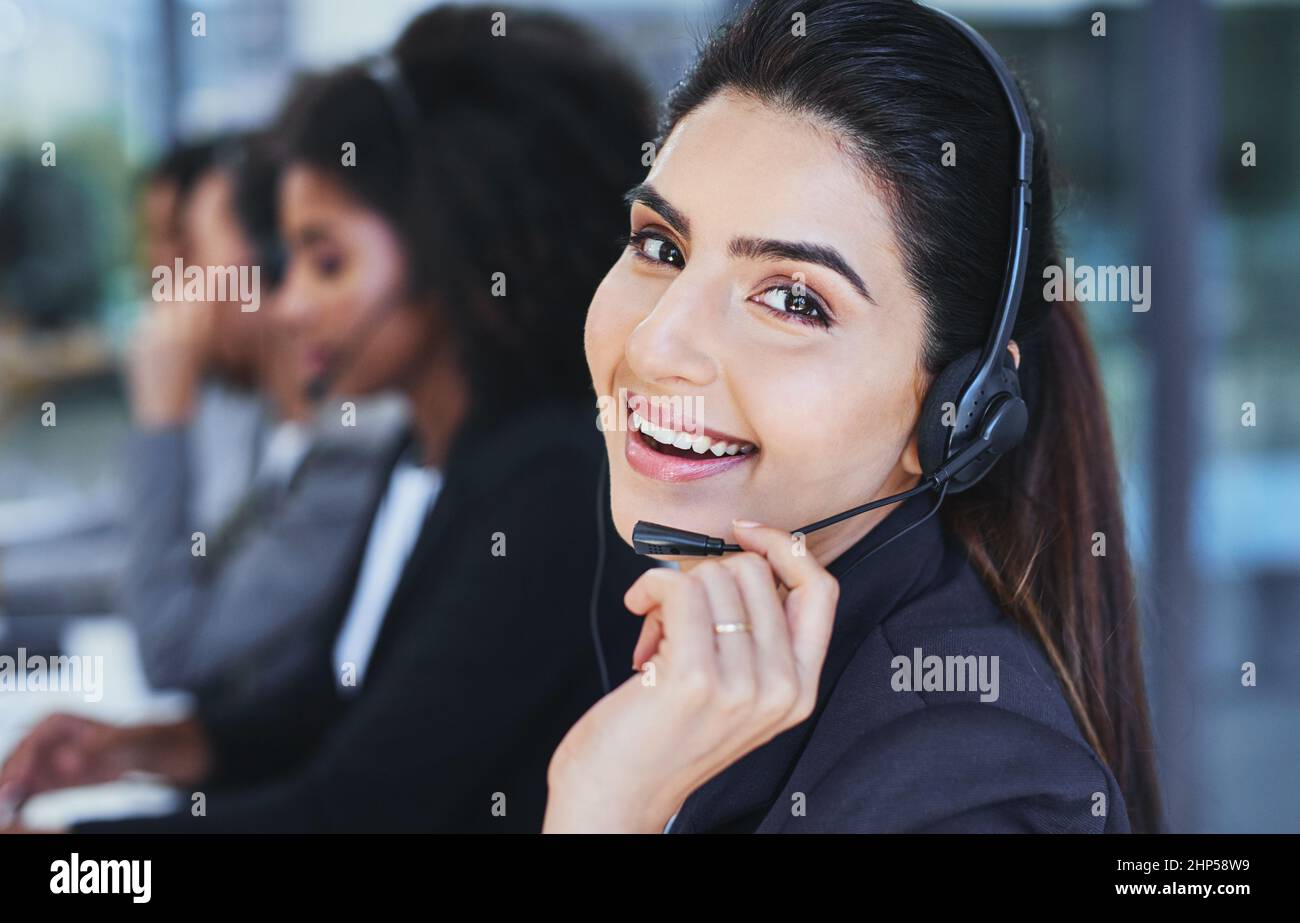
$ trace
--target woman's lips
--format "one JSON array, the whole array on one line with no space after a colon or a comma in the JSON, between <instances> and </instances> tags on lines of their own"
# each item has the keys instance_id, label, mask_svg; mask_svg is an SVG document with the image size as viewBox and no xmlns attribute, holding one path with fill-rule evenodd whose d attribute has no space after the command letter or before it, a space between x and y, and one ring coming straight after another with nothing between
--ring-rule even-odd
<instances>
[{"instance_id":1,"label":"woman's lips","mask_svg":"<svg viewBox=\"0 0 1300 923\"><path fill-rule=\"evenodd\" d=\"M624 404L625 458L635 471L653 479L670 482L681 482L708 477L745 463L758 454L759 447L753 443L700 425L698 399L663 396L648 398L642 394L624 392Z\"/></svg>"},{"instance_id":2,"label":"woman's lips","mask_svg":"<svg viewBox=\"0 0 1300 923\"><path fill-rule=\"evenodd\" d=\"M685 397L667 397L649 398L637 393L629 393L626 400L627 425L632 429L640 429L649 436L656 436L655 430L671 430L674 437L688 435L693 441L704 435L703 445L716 445L724 448L730 446L748 453L758 448L748 441L702 426L698 419L702 399ZM714 455L723 453L715 450ZM649 424L648 430L642 424ZM725 454L736 454L732 451Z\"/></svg>"},{"instance_id":3,"label":"woman's lips","mask_svg":"<svg viewBox=\"0 0 1300 923\"><path fill-rule=\"evenodd\" d=\"M711 453L698 454L692 453L692 457L667 454L651 447L649 437L629 427L624 429L625 441L625 456L630 466L640 474L658 480L672 482L682 482L709 477L751 461L757 453L751 453L718 456Z\"/></svg>"},{"instance_id":4,"label":"woman's lips","mask_svg":"<svg viewBox=\"0 0 1300 923\"><path fill-rule=\"evenodd\" d=\"M302 359L305 372L310 376L322 374L332 365L331 352L323 347L307 347L302 354Z\"/></svg>"}]
</instances>

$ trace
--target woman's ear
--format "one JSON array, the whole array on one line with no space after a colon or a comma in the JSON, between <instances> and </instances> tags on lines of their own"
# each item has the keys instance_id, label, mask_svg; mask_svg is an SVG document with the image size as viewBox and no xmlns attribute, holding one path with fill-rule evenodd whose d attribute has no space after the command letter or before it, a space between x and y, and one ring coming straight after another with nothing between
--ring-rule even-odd
<instances>
[{"instance_id":1,"label":"woman's ear","mask_svg":"<svg viewBox=\"0 0 1300 923\"><path fill-rule=\"evenodd\" d=\"M906 474L913 476L919 476L923 474L919 457L919 423L913 427L912 432L903 450L900 460ZM935 379L918 367L914 385L915 389L916 411L919 414L925 405L927 393Z\"/></svg>"},{"instance_id":2,"label":"woman's ear","mask_svg":"<svg viewBox=\"0 0 1300 923\"><path fill-rule=\"evenodd\" d=\"M919 459L918 432L914 431L906 444L901 457L901 463L906 473L911 476L919 476L923 473Z\"/></svg>"},{"instance_id":3,"label":"woman's ear","mask_svg":"<svg viewBox=\"0 0 1300 923\"><path fill-rule=\"evenodd\" d=\"M1019 347L1014 339L1008 342L1008 350L1012 355L1015 366L1018 370L1020 363L1020 352Z\"/></svg>"}]
</instances>

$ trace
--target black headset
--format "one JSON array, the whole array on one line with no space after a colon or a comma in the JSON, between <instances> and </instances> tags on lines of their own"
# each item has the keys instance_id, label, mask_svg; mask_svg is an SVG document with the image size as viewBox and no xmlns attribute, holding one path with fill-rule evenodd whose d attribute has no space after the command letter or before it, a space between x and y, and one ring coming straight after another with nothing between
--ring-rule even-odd
<instances>
[{"instance_id":1,"label":"black headset","mask_svg":"<svg viewBox=\"0 0 1300 923\"><path fill-rule=\"evenodd\" d=\"M401 62L393 52L387 52L368 59L359 66L364 74L379 88L408 148L413 147L420 132L421 118L421 109L409 85L403 75Z\"/></svg>"},{"instance_id":2,"label":"black headset","mask_svg":"<svg viewBox=\"0 0 1300 923\"><path fill-rule=\"evenodd\" d=\"M1011 235L999 304L984 348L966 353L944 368L935 378L922 405L917 431L919 460L924 473L918 486L908 491L878 499L803 527L797 533L810 533L877 508L902 501L931 489L939 492L936 502L924 517L853 561L852 568L934 514L948 492L958 493L974 485L989 472L1000 457L1020 443L1028 426L1028 410L1022 397L1017 371L1008 351L1026 276L1029 250L1033 136L1029 113L1012 74L992 47L972 27L944 11L930 10L953 25L975 48L999 83L1013 117L1018 136L1011 195ZM692 556L718 555L743 549L718 538L639 520L633 529L633 547L641 555Z\"/></svg>"}]
</instances>

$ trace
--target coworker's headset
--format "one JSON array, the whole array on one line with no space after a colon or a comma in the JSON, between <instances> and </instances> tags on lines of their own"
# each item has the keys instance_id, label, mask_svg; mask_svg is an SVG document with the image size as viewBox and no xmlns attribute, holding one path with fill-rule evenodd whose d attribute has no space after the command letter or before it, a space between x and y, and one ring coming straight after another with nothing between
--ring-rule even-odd
<instances>
[{"instance_id":1,"label":"coworker's headset","mask_svg":"<svg viewBox=\"0 0 1300 923\"><path fill-rule=\"evenodd\" d=\"M974 29L953 15L930 8L956 28L980 54L1002 88L1014 119L1018 140L1011 196L1011 238L999 304L983 350L972 350L951 363L936 376L927 393L918 421L918 454L923 473L920 484L909 491L881 498L810 524L796 531L806 534L930 490L939 490L938 498L926 516L852 562L850 569L935 513L949 490L955 494L974 485L991 469L1001 455L1018 445L1027 429L1028 411L1021 395L1017 370L1007 350L1015 323L1026 274L1029 248L1033 137L1027 109L1013 77L1000 57ZM639 555L702 556L742 551L740 547L718 538L641 520L633 528L633 547ZM944 425L944 407L953 404L954 423Z\"/></svg>"},{"instance_id":2,"label":"coworker's headset","mask_svg":"<svg viewBox=\"0 0 1300 923\"><path fill-rule=\"evenodd\" d=\"M420 107L402 75L398 59L390 52L371 59L361 65L362 71L381 91L397 127L408 156L413 156L415 143L420 127ZM313 403L319 403L344 374L357 362L388 314L404 300L400 294L385 300L358 320L354 325L345 347L333 356L324 369L309 380L304 389L305 397Z\"/></svg>"}]
</instances>

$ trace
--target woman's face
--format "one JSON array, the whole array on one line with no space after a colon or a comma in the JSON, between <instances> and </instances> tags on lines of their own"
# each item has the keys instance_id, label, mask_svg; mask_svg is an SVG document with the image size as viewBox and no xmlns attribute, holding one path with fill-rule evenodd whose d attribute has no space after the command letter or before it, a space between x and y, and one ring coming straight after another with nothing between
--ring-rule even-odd
<instances>
[{"instance_id":1,"label":"woman's face","mask_svg":"<svg viewBox=\"0 0 1300 923\"><path fill-rule=\"evenodd\" d=\"M276 313L298 345L307 376L314 379L327 374L333 393L364 395L387 389L408 387L415 372L428 361L433 322L429 311L409 302L404 293L406 263L400 240L384 218L358 201L328 175L305 165L294 165L287 170L280 186L281 225L289 259Z\"/></svg>"},{"instance_id":2,"label":"woman's face","mask_svg":"<svg viewBox=\"0 0 1300 923\"><path fill-rule=\"evenodd\" d=\"M139 243L139 254L142 258L143 276L146 288L151 284L153 268L157 266L172 266L176 258L183 257L183 241L177 213L179 194L179 186L175 181L157 179L150 182L145 187L139 203L139 215L142 234Z\"/></svg>"},{"instance_id":3,"label":"woman's face","mask_svg":"<svg viewBox=\"0 0 1300 923\"><path fill-rule=\"evenodd\" d=\"M811 121L724 91L679 122L633 197L630 215L631 245L606 275L589 308L585 343L596 394L615 408L604 436L610 456L613 512L618 531L629 542L635 521L644 519L731 539L733 517L792 529L914 484L920 472L912 433L927 379L921 368L923 304L907 282L885 201L831 133ZM825 563L841 553L890 511L885 508L807 536L807 548ZM652 435L631 430L639 421Z\"/></svg>"}]
</instances>

